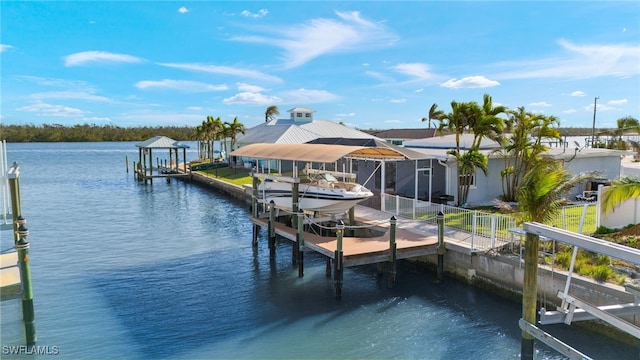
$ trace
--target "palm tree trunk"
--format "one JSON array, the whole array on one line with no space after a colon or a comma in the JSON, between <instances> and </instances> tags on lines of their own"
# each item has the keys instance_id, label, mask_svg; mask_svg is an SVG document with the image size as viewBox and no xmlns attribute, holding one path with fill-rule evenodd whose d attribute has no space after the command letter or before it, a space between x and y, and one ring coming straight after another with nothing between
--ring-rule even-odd
<instances>
[{"instance_id":1,"label":"palm tree trunk","mask_svg":"<svg viewBox=\"0 0 640 360\"><path fill-rule=\"evenodd\" d=\"M532 324L536 324L537 294L538 260L539 236L531 233L527 233L525 243L523 297L523 312L522 316L524 320ZM521 360L532 360L534 355L534 337L523 331L521 345Z\"/></svg>"}]
</instances>

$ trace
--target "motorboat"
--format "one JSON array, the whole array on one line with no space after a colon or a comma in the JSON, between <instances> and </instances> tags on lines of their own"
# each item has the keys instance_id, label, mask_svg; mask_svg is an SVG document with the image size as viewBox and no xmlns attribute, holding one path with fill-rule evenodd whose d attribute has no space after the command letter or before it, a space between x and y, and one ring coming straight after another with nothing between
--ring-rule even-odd
<instances>
[{"instance_id":1,"label":"motorboat","mask_svg":"<svg viewBox=\"0 0 640 360\"><path fill-rule=\"evenodd\" d=\"M365 200L374 194L365 187L359 184L352 182L340 181L333 175L329 172L319 172L312 177L310 182L300 183L298 191L299 201L298 209L326 214L339 214L347 211L358 203ZM267 179L259 184L258 189L260 199L262 203L269 204L272 199L276 208L288 211L292 211L292 192L293 184L288 182L278 181L270 181Z\"/></svg>"}]
</instances>

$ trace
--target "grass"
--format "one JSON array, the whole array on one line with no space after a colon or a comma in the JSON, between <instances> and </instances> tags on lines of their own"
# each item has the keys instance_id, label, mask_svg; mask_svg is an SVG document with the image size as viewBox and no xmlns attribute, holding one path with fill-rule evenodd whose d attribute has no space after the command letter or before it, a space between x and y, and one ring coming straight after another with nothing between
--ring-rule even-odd
<instances>
[{"instance_id":1,"label":"grass","mask_svg":"<svg viewBox=\"0 0 640 360\"><path fill-rule=\"evenodd\" d=\"M198 171L196 172L213 178L217 178L225 181L239 186L248 185L252 185L252 178L250 174L246 169L242 168L232 168L226 167L222 168L202 171Z\"/></svg>"}]
</instances>

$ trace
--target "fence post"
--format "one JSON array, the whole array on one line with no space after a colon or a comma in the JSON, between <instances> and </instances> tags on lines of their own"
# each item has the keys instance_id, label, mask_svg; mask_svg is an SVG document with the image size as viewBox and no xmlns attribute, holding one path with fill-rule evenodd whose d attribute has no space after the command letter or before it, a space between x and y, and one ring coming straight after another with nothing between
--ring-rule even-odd
<instances>
[{"instance_id":1,"label":"fence post","mask_svg":"<svg viewBox=\"0 0 640 360\"><path fill-rule=\"evenodd\" d=\"M476 214L477 216L477 211L474 211L472 215L472 228L471 241L470 250L473 251L474 249L474 244L476 233L476 223L477 219Z\"/></svg>"},{"instance_id":2,"label":"fence post","mask_svg":"<svg viewBox=\"0 0 640 360\"><path fill-rule=\"evenodd\" d=\"M396 204L395 209L396 207L395 212L396 216L398 216L400 212L400 197L397 195L395 195L395 200Z\"/></svg>"},{"instance_id":3,"label":"fence post","mask_svg":"<svg viewBox=\"0 0 640 360\"><path fill-rule=\"evenodd\" d=\"M497 220L497 216L496 214L492 214L491 219L491 248L495 248L496 240L496 231L497 223L496 225Z\"/></svg>"}]
</instances>

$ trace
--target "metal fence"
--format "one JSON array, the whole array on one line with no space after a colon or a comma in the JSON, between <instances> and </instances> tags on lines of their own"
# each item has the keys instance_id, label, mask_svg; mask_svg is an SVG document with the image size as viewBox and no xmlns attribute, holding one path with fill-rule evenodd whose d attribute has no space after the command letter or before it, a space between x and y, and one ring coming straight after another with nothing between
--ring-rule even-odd
<instances>
[{"instance_id":1,"label":"metal fence","mask_svg":"<svg viewBox=\"0 0 640 360\"><path fill-rule=\"evenodd\" d=\"M449 230L455 230L456 239L467 243L472 251L483 251L499 247L521 239L514 239L514 231L518 226L514 216L467 209L392 195L384 194L382 199L384 206L382 210L400 217L424 221L436 225L436 215L441 211L445 216L445 227ZM595 203L565 206L550 225L571 231L589 234L594 232L597 228L596 209Z\"/></svg>"}]
</instances>

